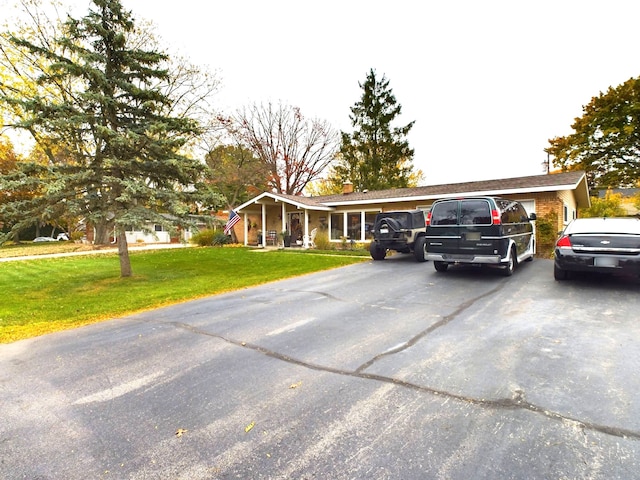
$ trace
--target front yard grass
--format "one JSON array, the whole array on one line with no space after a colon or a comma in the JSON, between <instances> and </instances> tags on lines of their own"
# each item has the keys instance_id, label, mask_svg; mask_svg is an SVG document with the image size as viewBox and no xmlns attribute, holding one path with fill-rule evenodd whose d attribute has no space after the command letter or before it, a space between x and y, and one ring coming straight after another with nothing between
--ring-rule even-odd
<instances>
[{"instance_id":1,"label":"front yard grass","mask_svg":"<svg viewBox=\"0 0 640 480\"><path fill-rule=\"evenodd\" d=\"M245 248L189 248L131 252L131 260L134 277L120 279L118 257L115 253L59 258L48 258L0 263L0 290L2 294L0 305L0 344L88 324L141 311L281 279L365 261L367 257L331 255L293 255L283 251L258 251Z\"/></svg>"}]
</instances>

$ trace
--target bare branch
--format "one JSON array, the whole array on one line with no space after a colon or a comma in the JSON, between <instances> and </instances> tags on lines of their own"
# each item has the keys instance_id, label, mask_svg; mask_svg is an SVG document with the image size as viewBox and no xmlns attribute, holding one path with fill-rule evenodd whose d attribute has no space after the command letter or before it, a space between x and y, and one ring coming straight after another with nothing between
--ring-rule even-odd
<instances>
[{"instance_id":1,"label":"bare branch","mask_svg":"<svg viewBox=\"0 0 640 480\"><path fill-rule=\"evenodd\" d=\"M238 110L233 117L233 133L243 145L252 150L257 157L268 166L270 173L269 184L272 190L280 193L300 195L306 184L320 177L323 171L333 160L338 144L338 135L328 122L317 119L305 119L299 108L285 105L268 103L269 104L255 104Z\"/></svg>"}]
</instances>

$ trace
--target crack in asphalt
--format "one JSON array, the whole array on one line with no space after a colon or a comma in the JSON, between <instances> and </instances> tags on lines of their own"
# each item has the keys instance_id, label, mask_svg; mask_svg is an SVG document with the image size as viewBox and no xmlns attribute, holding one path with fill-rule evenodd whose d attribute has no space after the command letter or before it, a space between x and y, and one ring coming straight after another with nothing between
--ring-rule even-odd
<instances>
[{"instance_id":1,"label":"crack in asphalt","mask_svg":"<svg viewBox=\"0 0 640 480\"><path fill-rule=\"evenodd\" d=\"M413 337L408 341L392 349L377 355L357 368L355 372L359 373L365 370L381 359L387 356L396 354L410 348L427 335L440 328L444 327L479 300L495 293L504 287L504 283L495 288L479 296L462 303L456 310Z\"/></svg>"},{"instance_id":2,"label":"crack in asphalt","mask_svg":"<svg viewBox=\"0 0 640 480\"><path fill-rule=\"evenodd\" d=\"M275 291L287 293L289 292L302 293L309 294L309 293L313 294L329 299L336 301L346 303L350 300L343 299L332 294L320 291L312 290L306 290L284 289L278 289Z\"/></svg>"},{"instance_id":3,"label":"crack in asphalt","mask_svg":"<svg viewBox=\"0 0 640 480\"><path fill-rule=\"evenodd\" d=\"M573 423L583 430L593 431L616 437L640 440L640 432L628 429L583 421L557 412L550 411L536 404L526 401L522 391L516 391L512 398L494 399L475 398L425 386L387 376L363 372L361 367L356 370L344 370L301 360L266 348L259 345L232 339L219 334L209 332L183 322L167 322L170 324L197 334L219 339L230 344L251 350L272 358L277 359L298 366L321 372L391 384L417 391L491 409L526 410L556 421ZM413 338L414 343L439 326L443 326L455 318L455 314L463 311L474 302L487 295L483 295L461 305L456 311L425 331ZM446 318L447 322L443 323Z\"/></svg>"}]
</instances>

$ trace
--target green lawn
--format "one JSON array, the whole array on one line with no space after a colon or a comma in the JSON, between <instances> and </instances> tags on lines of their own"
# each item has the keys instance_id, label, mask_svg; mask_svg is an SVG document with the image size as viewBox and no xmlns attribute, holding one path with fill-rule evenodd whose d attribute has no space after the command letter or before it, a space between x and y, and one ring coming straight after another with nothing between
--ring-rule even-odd
<instances>
[{"instance_id":1,"label":"green lawn","mask_svg":"<svg viewBox=\"0 0 640 480\"><path fill-rule=\"evenodd\" d=\"M91 323L139 311L290 277L351 264L369 259L363 256L299 254L285 251L266 251L226 247L222 248L189 248L131 252L131 259L134 276L130 278L120 278L118 256L113 253L49 259L43 259L0 263L0 290L2 294L0 305L0 343L5 343Z\"/></svg>"}]
</instances>

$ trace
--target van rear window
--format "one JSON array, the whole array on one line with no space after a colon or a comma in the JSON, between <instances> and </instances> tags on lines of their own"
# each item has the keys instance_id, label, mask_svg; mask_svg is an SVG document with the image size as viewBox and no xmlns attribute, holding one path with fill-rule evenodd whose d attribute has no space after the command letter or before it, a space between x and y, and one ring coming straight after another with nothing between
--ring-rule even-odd
<instances>
[{"instance_id":1,"label":"van rear window","mask_svg":"<svg viewBox=\"0 0 640 480\"><path fill-rule=\"evenodd\" d=\"M437 226L452 225L492 225L491 207L488 201L481 199L469 199L467 200L455 200L439 202L433 208L431 212L431 225Z\"/></svg>"},{"instance_id":2,"label":"van rear window","mask_svg":"<svg viewBox=\"0 0 640 480\"><path fill-rule=\"evenodd\" d=\"M457 225L458 200L454 200L452 201L446 201L438 203L434 206L431 212L431 220L430 224L435 226L442 225Z\"/></svg>"},{"instance_id":3,"label":"van rear window","mask_svg":"<svg viewBox=\"0 0 640 480\"><path fill-rule=\"evenodd\" d=\"M461 200L460 223L462 225L491 225L492 221L491 212L489 204L486 200Z\"/></svg>"}]
</instances>

